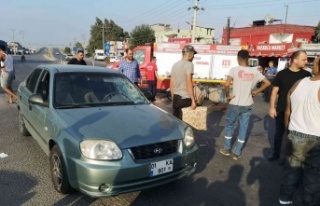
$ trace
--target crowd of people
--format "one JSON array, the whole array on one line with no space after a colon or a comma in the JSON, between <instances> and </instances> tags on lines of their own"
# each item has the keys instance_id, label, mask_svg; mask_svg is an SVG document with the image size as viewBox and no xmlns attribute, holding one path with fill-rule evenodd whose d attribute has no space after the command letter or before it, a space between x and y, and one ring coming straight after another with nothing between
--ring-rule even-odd
<instances>
[{"instance_id":1,"label":"crowd of people","mask_svg":"<svg viewBox=\"0 0 320 206\"><path fill-rule=\"evenodd\" d=\"M312 72L314 76L306 69L307 60L307 56L306 52L299 50L293 53L288 67L278 72L273 61L270 61L268 67L263 71L248 66L249 58L249 52L241 49L238 53L238 67L231 68L225 84L225 93L229 104L226 116L224 147L219 150L222 155L231 156L235 160L239 159L246 143L248 125L252 111L253 101L252 97L264 91L265 101L270 101L270 106L269 115L276 120L276 129L274 137L273 153L267 160L274 161L280 158L283 137L286 136L285 140L286 146L283 154L286 164L286 171L280 184L280 190L279 201L280 205L293 205L294 193L298 187L300 182L302 182L302 193L303 205L308 206L320 204L320 129L317 127L320 121L320 56L315 60ZM192 46L188 45L182 51L182 59L173 65L171 72L171 76L170 87L172 98L173 115L182 120L182 108L189 107L193 109L197 107L194 96L192 83L193 65L192 61L196 52ZM232 146L233 126L239 121L239 130L237 140ZM232 95L230 92L230 87L232 81L233 89ZM256 86L258 82L262 82L261 86L257 88Z\"/></svg>"},{"instance_id":2,"label":"crowd of people","mask_svg":"<svg viewBox=\"0 0 320 206\"><path fill-rule=\"evenodd\" d=\"M275 119L275 128L273 152L268 161L276 161L282 156L286 166L286 171L281 183L279 201L281 205L292 205L294 193L298 186L298 182L302 182L303 205L320 205L320 130L318 126L320 119L320 57L315 59L311 73L306 69L307 59L306 52L299 50L293 53L288 67L278 72L273 61L268 61L268 67L264 69L255 69L248 66L250 56L248 50L239 50L237 57L239 66L230 69L224 88L227 100L229 104L226 114L226 120L224 146L218 151L225 156L231 156L235 161L240 158L248 137L247 132L253 106L253 97L262 92L264 93L264 100L270 104L269 115ZM197 105L195 99L192 77L194 71L193 58L197 52L192 45L186 45L182 51L182 59L174 64L171 71L170 89L172 98L173 115L182 120L182 108L189 107L196 109ZM8 96L8 103L12 103L18 98L12 89L12 82L14 77L13 60L11 55L7 54L4 46L0 45L1 75L1 86ZM133 50L129 49L119 63L119 71L124 73L137 87L141 79L139 64L133 57ZM156 57L152 57L152 61L147 67L147 80L153 101L155 100L158 75L156 61ZM84 59L84 51L77 51L76 57L70 60L68 64L86 65ZM239 131L233 146L233 128L239 120ZM285 150L281 151L283 141L286 145ZM230 88L231 84L233 89L231 95ZM257 87L258 82L263 83Z\"/></svg>"}]
</instances>

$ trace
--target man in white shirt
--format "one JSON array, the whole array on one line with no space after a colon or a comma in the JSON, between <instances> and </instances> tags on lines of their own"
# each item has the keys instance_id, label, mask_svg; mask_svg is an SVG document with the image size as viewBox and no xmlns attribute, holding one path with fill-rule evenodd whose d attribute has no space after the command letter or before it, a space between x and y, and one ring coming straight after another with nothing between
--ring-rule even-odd
<instances>
[{"instance_id":1,"label":"man in white shirt","mask_svg":"<svg viewBox=\"0 0 320 206\"><path fill-rule=\"evenodd\" d=\"M1 75L0 79L1 83L1 86L3 89L8 95L9 96L8 103L13 103L17 98L16 94L13 92L12 87L12 83L14 76L13 60L12 56L5 53L6 49L4 45L0 45L0 49L1 69Z\"/></svg>"},{"instance_id":2,"label":"man in white shirt","mask_svg":"<svg viewBox=\"0 0 320 206\"><path fill-rule=\"evenodd\" d=\"M224 148L220 148L220 153L226 156L230 156L232 154L234 160L238 160L240 157L246 141L247 137L247 130L250 118L252 112L253 102L252 98L265 89L271 84L258 70L248 66L249 54L248 50L240 50L237 56L239 66L231 68L226 80L225 87L225 91L226 95L229 105L226 117L227 124L226 125ZM232 150L232 140L233 128L236 123L239 118L239 133L235 145ZM262 85L259 89L255 89L256 83L262 81ZM233 83L233 94L234 95L230 96L230 87L232 81Z\"/></svg>"},{"instance_id":3,"label":"man in white shirt","mask_svg":"<svg viewBox=\"0 0 320 206\"><path fill-rule=\"evenodd\" d=\"M280 205L290 205L294 204L294 194L300 182L302 183L302 192L303 206L320 205L320 180L319 176L320 166L320 131L319 127L320 117L320 74L319 70L320 66L320 56L314 61L313 71L314 77L308 77L296 82L290 90L287 97L287 105L285 113L285 126L289 131L287 143L288 165L284 176L281 182L280 193Z\"/></svg>"}]
</instances>

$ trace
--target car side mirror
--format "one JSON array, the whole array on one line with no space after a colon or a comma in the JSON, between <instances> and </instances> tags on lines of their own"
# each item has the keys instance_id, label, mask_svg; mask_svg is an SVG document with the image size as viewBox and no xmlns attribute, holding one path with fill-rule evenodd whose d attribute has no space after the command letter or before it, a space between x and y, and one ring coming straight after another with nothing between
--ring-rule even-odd
<instances>
[{"instance_id":1,"label":"car side mirror","mask_svg":"<svg viewBox=\"0 0 320 206\"><path fill-rule=\"evenodd\" d=\"M28 102L32 104L43 106L45 106L45 105L42 95L38 94L34 94L30 96Z\"/></svg>"}]
</instances>

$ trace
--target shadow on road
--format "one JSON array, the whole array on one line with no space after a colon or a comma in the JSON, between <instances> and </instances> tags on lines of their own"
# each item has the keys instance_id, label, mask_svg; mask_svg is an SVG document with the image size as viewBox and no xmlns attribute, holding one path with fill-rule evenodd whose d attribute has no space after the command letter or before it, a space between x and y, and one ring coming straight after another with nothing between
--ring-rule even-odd
<instances>
[{"instance_id":1,"label":"shadow on road","mask_svg":"<svg viewBox=\"0 0 320 206\"><path fill-rule=\"evenodd\" d=\"M192 180L192 178L187 178L189 179L183 181L179 181L153 189L142 191L136 199L132 202L131 206L144 205L144 203L153 202L153 205L176 205L174 206L201 205L210 206L215 205L238 206L246 206L246 195L242 190L240 186L240 181L242 177L244 169L242 165L235 165L230 168L229 173L228 179L225 181L217 181L211 184L208 184L208 180L206 178L202 177L196 180ZM185 192L181 192L182 189Z\"/></svg>"},{"instance_id":2,"label":"shadow on road","mask_svg":"<svg viewBox=\"0 0 320 206\"><path fill-rule=\"evenodd\" d=\"M33 198L36 192L32 192L31 190L37 185L37 179L27 174L22 172L2 170L1 172L0 170L0 205L22 205L28 201Z\"/></svg>"},{"instance_id":3,"label":"shadow on road","mask_svg":"<svg viewBox=\"0 0 320 206\"><path fill-rule=\"evenodd\" d=\"M224 112L220 111L215 111L210 113L207 117L207 131L199 131L195 130L194 133L196 140L197 145L198 144L199 148L197 170L196 168L196 173L200 173L201 172L205 169L207 165L212 159L216 151L215 150L216 139L220 136L225 126L221 126L221 122L223 115L224 117Z\"/></svg>"},{"instance_id":4,"label":"shadow on road","mask_svg":"<svg viewBox=\"0 0 320 206\"><path fill-rule=\"evenodd\" d=\"M259 198L259 202L260 200L259 206L263 206L278 205L278 198L280 187L280 182L284 172L275 165L269 163L268 161L261 157L254 157L250 160L250 164L251 168L250 171L247 176L247 184L251 186L255 192L256 190L257 189L253 186L257 181L259 185L259 192L258 190ZM265 150L264 153L266 152Z\"/></svg>"},{"instance_id":5,"label":"shadow on road","mask_svg":"<svg viewBox=\"0 0 320 206\"><path fill-rule=\"evenodd\" d=\"M57 202L52 205L55 206L60 206L71 205L84 206L92 204L96 199L83 195L82 195L78 192L73 193L75 194L70 194L61 199Z\"/></svg>"}]
</instances>

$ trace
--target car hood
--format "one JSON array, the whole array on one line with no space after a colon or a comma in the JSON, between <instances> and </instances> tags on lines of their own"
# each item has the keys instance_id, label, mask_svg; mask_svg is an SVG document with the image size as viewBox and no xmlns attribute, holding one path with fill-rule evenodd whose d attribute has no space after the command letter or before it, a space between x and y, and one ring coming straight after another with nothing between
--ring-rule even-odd
<instances>
[{"instance_id":1,"label":"car hood","mask_svg":"<svg viewBox=\"0 0 320 206\"><path fill-rule=\"evenodd\" d=\"M177 139L182 139L184 136L184 131L187 125L182 122L168 113L151 104L150 105L122 106L93 107L89 108L71 109L63 109L57 110L58 115L68 123L70 128L85 139L110 139L114 141L122 148L127 148L135 146L145 145L149 144Z\"/></svg>"}]
</instances>

